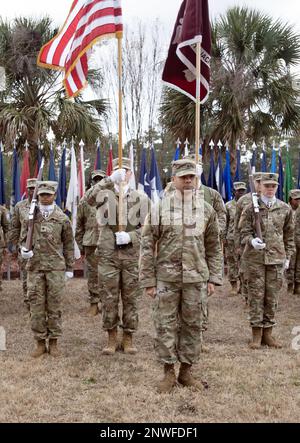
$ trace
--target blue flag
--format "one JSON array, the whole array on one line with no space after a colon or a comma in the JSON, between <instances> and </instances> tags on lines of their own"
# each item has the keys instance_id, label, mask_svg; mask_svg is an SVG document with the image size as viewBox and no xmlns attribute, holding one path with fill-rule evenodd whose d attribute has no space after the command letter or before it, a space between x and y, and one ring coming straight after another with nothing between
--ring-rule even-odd
<instances>
[{"instance_id":1,"label":"blue flag","mask_svg":"<svg viewBox=\"0 0 300 443\"><path fill-rule=\"evenodd\" d=\"M66 148L64 148L62 154L59 173L59 178L57 195L56 202L59 207L63 210L65 210L67 197L67 188L66 167Z\"/></svg>"},{"instance_id":2,"label":"blue flag","mask_svg":"<svg viewBox=\"0 0 300 443\"><path fill-rule=\"evenodd\" d=\"M251 163L251 167L256 169L257 159L257 149L255 148L252 155Z\"/></svg>"},{"instance_id":3,"label":"blue flag","mask_svg":"<svg viewBox=\"0 0 300 443\"><path fill-rule=\"evenodd\" d=\"M156 201L160 196L163 189L162 186L159 172L156 160L155 151L153 146L152 145L151 152L151 162L149 180L150 178L151 193L151 197L153 201Z\"/></svg>"},{"instance_id":4,"label":"blue flag","mask_svg":"<svg viewBox=\"0 0 300 443\"><path fill-rule=\"evenodd\" d=\"M263 150L261 162L261 172L267 172L267 161L266 152L264 148Z\"/></svg>"},{"instance_id":5,"label":"blue flag","mask_svg":"<svg viewBox=\"0 0 300 443\"><path fill-rule=\"evenodd\" d=\"M272 173L276 173L277 170L276 151L273 146L272 153L271 165L270 172Z\"/></svg>"},{"instance_id":6,"label":"blue flag","mask_svg":"<svg viewBox=\"0 0 300 443\"><path fill-rule=\"evenodd\" d=\"M284 199L284 179L283 168L283 164L281 154L281 149L279 152L279 163L278 168L279 180L279 184L277 194L277 198L283 201Z\"/></svg>"},{"instance_id":7,"label":"blue flag","mask_svg":"<svg viewBox=\"0 0 300 443\"><path fill-rule=\"evenodd\" d=\"M239 148L237 148L236 157L236 169L234 181L237 182L243 181L242 180L241 163L241 153Z\"/></svg>"},{"instance_id":8,"label":"blue flag","mask_svg":"<svg viewBox=\"0 0 300 443\"><path fill-rule=\"evenodd\" d=\"M216 190L218 190L217 184L216 181L215 170L214 155L214 151L215 150L211 149L210 156L210 164L209 175L207 183L208 186Z\"/></svg>"},{"instance_id":9,"label":"blue flag","mask_svg":"<svg viewBox=\"0 0 300 443\"><path fill-rule=\"evenodd\" d=\"M204 169L201 176L201 182L205 187L206 185L206 178L205 180ZM203 152L201 144L199 150L199 155L200 155L202 159L202 164L203 162Z\"/></svg>"},{"instance_id":10,"label":"blue flag","mask_svg":"<svg viewBox=\"0 0 300 443\"><path fill-rule=\"evenodd\" d=\"M143 148L142 153L140 170L140 174L138 186L138 190L145 192L150 199L151 196L151 190L149 181L149 177L147 167L146 154L146 150L147 149Z\"/></svg>"},{"instance_id":11,"label":"blue flag","mask_svg":"<svg viewBox=\"0 0 300 443\"><path fill-rule=\"evenodd\" d=\"M217 187L220 194L222 195L223 185L223 173L222 156L222 152L221 148L219 149L218 164L216 170L216 175L215 173L216 179Z\"/></svg>"},{"instance_id":12,"label":"blue flag","mask_svg":"<svg viewBox=\"0 0 300 443\"><path fill-rule=\"evenodd\" d=\"M232 200L232 181L231 177L230 158L230 154L229 149L226 149L226 163L224 171L223 182L224 180L224 194L223 198L224 198L226 202Z\"/></svg>"},{"instance_id":13,"label":"blue flag","mask_svg":"<svg viewBox=\"0 0 300 443\"><path fill-rule=\"evenodd\" d=\"M53 150L51 147L50 152L49 167L48 176L48 180L51 181L57 181L55 169L54 154Z\"/></svg>"},{"instance_id":14,"label":"blue flag","mask_svg":"<svg viewBox=\"0 0 300 443\"><path fill-rule=\"evenodd\" d=\"M180 159L180 152L181 150L180 145L178 142L176 149L173 160L176 161Z\"/></svg>"},{"instance_id":15,"label":"blue flag","mask_svg":"<svg viewBox=\"0 0 300 443\"><path fill-rule=\"evenodd\" d=\"M3 155L2 148L2 144L1 142L0 151L0 204L3 205L6 203L5 193L5 189L4 172Z\"/></svg>"},{"instance_id":16,"label":"blue flag","mask_svg":"<svg viewBox=\"0 0 300 443\"><path fill-rule=\"evenodd\" d=\"M13 154L12 177L12 182L11 203L11 209L21 200L20 181L20 172L18 155L16 149L14 147Z\"/></svg>"}]
</instances>

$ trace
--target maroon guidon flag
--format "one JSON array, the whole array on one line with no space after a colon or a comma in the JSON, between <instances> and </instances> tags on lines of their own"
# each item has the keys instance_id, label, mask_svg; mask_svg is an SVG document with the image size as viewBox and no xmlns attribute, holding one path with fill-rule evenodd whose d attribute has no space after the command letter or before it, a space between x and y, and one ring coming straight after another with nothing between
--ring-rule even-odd
<instances>
[{"instance_id":1,"label":"maroon guidon flag","mask_svg":"<svg viewBox=\"0 0 300 443\"><path fill-rule=\"evenodd\" d=\"M167 58L164 69L162 79L168 86L186 95L196 102L196 44L201 42L201 81L200 94L201 104L207 100L209 93L210 71L211 47L211 33L209 15L208 0L183 0L176 22Z\"/></svg>"}]
</instances>

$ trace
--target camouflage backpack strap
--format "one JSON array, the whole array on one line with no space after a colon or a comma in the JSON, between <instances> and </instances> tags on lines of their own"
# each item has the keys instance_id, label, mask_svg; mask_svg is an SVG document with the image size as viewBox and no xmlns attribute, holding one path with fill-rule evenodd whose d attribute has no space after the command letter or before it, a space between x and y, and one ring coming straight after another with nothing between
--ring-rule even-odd
<instances>
[{"instance_id":1,"label":"camouflage backpack strap","mask_svg":"<svg viewBox=\"0 0 300 443\"><path fill-rule=\"evenodd\" d=\"M205 202L206 202L212 206L212 197L208 187L207 187L203 185L204 194L204 198Z\"/></svg>"}]
</instances>

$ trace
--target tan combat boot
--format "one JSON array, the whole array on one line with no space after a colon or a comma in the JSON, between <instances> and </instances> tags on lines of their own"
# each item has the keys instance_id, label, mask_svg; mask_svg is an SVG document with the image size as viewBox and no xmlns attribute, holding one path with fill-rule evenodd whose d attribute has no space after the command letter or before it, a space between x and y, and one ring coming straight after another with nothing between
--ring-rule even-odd
<instances>
[{"instance_id":1,"label":"tan combat boot","mask_svg":"<svg viewBox=\"0 0 300 443\"><path fill-rule=\"evenodd\" d=\"M36 350L31 353L31 357L36 358L40 357L44 354L47 353L46 343L45 340L37 340L37 346Z\"/></svg>"},{"instance_id":2,"label":"tan combat boot","mask_svg":"<svg viewBox=\"0 0 300 443\"><path fill-rule=\"evenodd\" d=\"M136 354L137 352L137 348L133 346L132 339L132 333L127 332L123 331L123 337L121 347L123 350L125 354Z\"/></svg>"},{"instance_id":3,"label":"tan combat boot","mask_svg":"<svg viewBox=\"0 0 300 443\"><path fill-rule=\"evenodd\" d=\"M178 382L182 385L186 387L191 387L198 391L202 391L204 388L202 382L197 381L193 376L191 372L191 369L192 365L185 363L181 363L180 369L179 371Z\"/></svg>"},{"instance_id":4,"label":"tan combat boot","mask_svg":"<svg viewBox=\"0 0 300 443\"><path fill-rule=\"evenodd\" d=\"M262 328L257 327L253 327L252 330L252 342L250 342L249 347L254 350L257 349L258 349L261 347L262 337Z\"/></svg>"},{"instance_id":5,"label":"tan combat boot","mask_svg":"<svg viewBox=\"0 0 300 443\"><path fill-rule=\"evenodd\" d=\"M176 385L176 377L175 373L174 364L165 364L164 367L164 378L159 382L157 387L158 393L162 394L165 393L170 393L175 385Z\"/></svg>"},{"instance_id":6,"label":"tan combat boot","mask_svg":"<svg viewBox=\"0 0 300 443\"><path fill-rule=\"evenodd\" d=\"M54 357L59 357L61 356L61 352L57 347L57 339L49 339L49 354Z\"/></svg>"},{"instance_id":7,"label":"tan combat boot","mask_svg":"<svg viewBox=\"0 0 300 443\"><path fill-rule=\"evenodd\" d=\"M111 330L108 330L108 346L103 349L102 354L107 355L111 355L115 354L118 345L117 342L117 328L115 328Z\"/></svg>"},{"instance_id":8,"label":"tan combat boot","mask_svg":"<svg viewBox=\"0 0 300 443\"><path fill-rule=\"evenodd\" d=\"M93 316L97 316L100 311L99 312L98 304L96 303L92 303L91 302L90 307L88 311L88 314L93 317Z\"/></svg>"},{"instance_id":9,"label":"tan combat boot","mask_svg":"<svg viewBox=\"0 0 300 443\"><path fill-rule=\"evenodd\" d=\"M296 282L294 288L294 294L296 295L300 295L300 283Z\"/></svg>"},{"instance_id":10,"label":"tan combat boot","mask_svg":"<svg viewBox=\"0 0 300 443\"><path fill-rule=\"evenodd\" d=\"M280 342L276 341L274 337L272 337L272 327L268 328L264 328L263 333L262 340L262 344L266 345L270 347L281 349L282 348L282 344Z\"/></svg>"},{"instance_id":11,"label":"tan combat boot","mask_svg":"<svg viewBox=\"0 0 300 443\"><path fill-rule=\"evenodd\" d=\"M237 296L238 292L237 287L237 282L235 281L230 282L231 284L231 291L229 295L231 297Z\"/></svg>"}]
</instances>

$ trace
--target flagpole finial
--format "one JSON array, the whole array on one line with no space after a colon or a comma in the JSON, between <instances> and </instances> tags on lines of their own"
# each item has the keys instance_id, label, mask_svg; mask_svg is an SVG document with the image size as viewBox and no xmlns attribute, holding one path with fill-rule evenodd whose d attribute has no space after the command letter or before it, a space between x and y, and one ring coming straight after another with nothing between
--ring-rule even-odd
<instances>
[{"instance_id":1,"label":"flagpole finial","mask_svg":"<svg viewBox=\"0 0 300 443\"><path fill-rule=\"evenodd\" d=\"M257 146L255 142L254 142L252 146L253 150L256 150Z\"/></svg>"},{"instance_id":2,"label":"flagpole finial","mask_svg":"<svg viewBox=\"0 0 300 443\"><path fill-rule=\"evenodd\" d=\"M4 152L4 145L1 139L0 144L0 148L1 152Z\"/></svg>"},{"instance_id":3,"label":"flagpole finial","mask_svg":"<svg viewBox=\"0 0 300 443\"><path fill-rule=\"evenodd\" d=\"M213 149L214 149L214 147L215 145L213 140L211 140L209 144L210 148Z\"/></svg>"},{"instance_id":4,"label":"flagpole finial","mask_svg":"<svg viewBox=\"0 0 300 443\"><path fill-rule=\"evenodd\" d=\"M62 145L64 150L65 148L66 150L67 144L67 142L65 138L64 139Z\"/></svg>"},{"instance_id":5,"label":"flagpole finial","mask_svg":"<svg viewBox=\"0 0 300 443\"><path fill-rule=\"evenodd\" d=\"M29 146L29 144L27 140L26 140L24 145L26 152L28 150Z\"/></svg>"},{"instance_id":6,"label":"flagpole finial","mask_svg":"<svg viewBox=\"0 0 300 443\"><path fill-rule=\"evenodd\" d=\"M187 137L184 143L186 147L189 146L190 143L189 142Z\"/></svg>"},{"instance_id":7,"label":"flagpole finial","mask_svg":"<svg viewBox=\"0 0 300 443\"><path fill-rule=\"evenodd\" d=\"M79 142L79 146L83 148L85 145L85 144L81 138L80 144Z\"/></svg>"},{"instance_id":8,"label":"flagpole finial","mask_svg":"<svg viewBox=\"0 0 300 443\"><path fill-rule=\"evenodd\" d=\"M220 139L217 145L220 150L223 146L222 142L221 141Z\"/></svg>"},{"instance_id":9,"label":"flagpole finial","mask_svg":"<svg viewBox=\"0 0 300 443\"><path fill-rule=\"evenodd\" d=\"M178 138L176 142L177 146L180 147L181 143L180 139Z\"/></svg>"},{"instance_id":10,"label":"flagpole finial","mask_svg":"<svg viewBox=\"0 0 300 443\"><path fill-rule=\"evenodd\" d=\"M240 140L237 140L237 145L236 143L237 150L240 150Z\"/></svg>"},{"instance_id":11,"label":"flagpole finial","mask_svg":"<svg viewBox=\"0 0 300 443\"><path fill-rule=\"evenodd\" d=\"M229 143L227 140L225 144L226 150L229 150Z\"/></svg>"}]
</instances>

